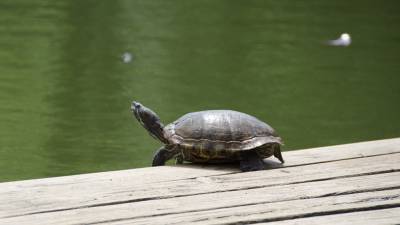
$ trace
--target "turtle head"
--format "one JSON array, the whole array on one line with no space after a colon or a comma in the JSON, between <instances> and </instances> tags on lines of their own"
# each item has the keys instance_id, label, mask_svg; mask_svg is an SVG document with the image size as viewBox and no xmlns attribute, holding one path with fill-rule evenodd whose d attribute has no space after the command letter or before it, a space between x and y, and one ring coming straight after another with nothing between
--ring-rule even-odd
<instances>
[{"instance_id":1,"label":"turtle head","mask_svg":"<svg viewBox=\"0 0 400 225\"><path fill-rule=\"evenodd\" d=\"M133 114L135 117L144 128L148 131L150 135L156 139L157 139L164 143L168 143L165 137L164 136L164 126L160 121L160 119L157 114L150 109L144 106L138 102L133 101L131 106L131 110Z\"/></svg>"}]
</instances>

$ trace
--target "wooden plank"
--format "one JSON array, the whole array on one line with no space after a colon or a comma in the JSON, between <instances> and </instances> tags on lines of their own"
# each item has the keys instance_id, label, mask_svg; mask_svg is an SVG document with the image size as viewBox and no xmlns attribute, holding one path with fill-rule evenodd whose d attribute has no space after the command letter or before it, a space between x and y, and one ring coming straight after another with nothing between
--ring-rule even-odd
<instances>
[{"instance_id":1,"label":"wooden plank","mask_svg":"<svg viewBox=\"0 0 400 225\"><path fill-rule=\"evenodd\" d=\"M235 224L266 223L288 221L296 218L313 217L317 216L321 214L328 215L341 215L347 212L358 211L366 211L370 209L385 207L396 209L400 209L400 203L399 190L389 191L360 193L341 196L333 196L321 198L301 199L290 201L250 205L247 206L233 207L203 211L153 217L133 219L121 219L110 221L104 221L97 224L137 224L147 225L165 224L167 220L169 224L191 224L195 225L212 224Z\"/></svg>"},{"instance_id":2,"label":"wooden plank","mask_svg":"<svg viewBox=\"0 0 400 225\"><path fill-rule=\"evenodd\" d=\"M295 189L286 189L298 185L309 185L308 192L320 193L318 189L325 188L333 193L337 191L341 194L341 188L334 184L335 190L320 186L321 182L331 182L361 177L384 176L374 188L365 182L353 187L353 192L375 192L384 189L394 189L400 186L399 182L400 138L392 139L311 149L285 153L286 164L283 168L272 160L266 160L271 168L276 169L247 173L238 173L237 167L188 165L180 166L172 166L100 173L5 183L0 184L0 224L6 221L38 221L48 217L49 221L53 221L52 217L67 217L64 222L83 221L89 223L94 214L97 221L101 218L100 214L107 214L104 220L117 220L126 216L143 217L153 217L155 212L162 212L167 215L171 213L182 215L188 213L179 211L183 207L197 213L198 210L215 212L211 207L218 198L221 209L239 207L238 203L261 204L258 200L268 201L263 197L268 197L276 202L283 201L291 201L297 199L286 199ZM109 214L106 210L112 210L117 207L115 214ZM261 199L259 193L274 193L274 195L263 194ZM310 198L305 193L301 193L306 198ZM289 194L285 194L282 190L286 190ZM155 210L154 205L160 206ZM75 216L84 218L70 218ZM311 184L316 185L313 189Z\"/></svg>"},{"instance_id":3,"label":"wooden plank","mask_svg":"<svg viewBox=\"0 0 400 225\"><path fill-rule=\"evenodd\" d=\"M327 224L326 225L332 224L337 225L345 224L358 225L392 225L400 223L400 207L392 208L376 210L365 211L348 213L337 214L331 215L319 216L282 221L279 221L279 225L298 225L300 224L315 225ZM271 224L269 223L259 223L262 224Z\"/></svg>"},{"instance_id":4,"label":"wooden plank","mask_svg":"<svg viewBox=\"0 0 400 225\"><path fill-rule=\"evenodd\" d=\"M117 171L93 173L69 176L19 181L0 183L1 189L9 188L13 189L20 188L29 188L32 186L36 186L41 183L45 186L50 186L67 185L73 183L82 183L105 182L115 180L134 181L141 184L155 183L172 180L185 179L190 179L198 177L209 176L239 172L237 166L228 166L198 165L200 164L192 165L189 164L185 165L181 165L158 167L152 167ZM313 148L288 152L284 152L286 163L282 166L285 167L321 163L346 159L357 158L396 153L400 153L400 138L389 139L363 142L325 147ZM281 164L275 160L265 159L270 168L282 168ZM179 168L179 173L176 172L176 168Z\"/></svg>"},{"instance_id":5,"label":"wooden plank","mask_svg":"<svg viewBox=\"0 0 400 225\"><path fill-rule=\"evenodd\" d=\"M33 223L48 224L77 224L100 223L108 224L112 222L126 224L165 224L167 220L169 224L211 224L245 222L277 221L303 217L306 215L323 213L329 212L333 214L340 212L388 207L400 207L400 172L389 173L337 179L288 185L214 193L166 199L151 200L147 201L108 205L47 213L42 213L8 218L4 218L0 221L9 224L29 224Z\"/></svg>"},{"instance_id":6,"label":"wooden plank","mask_svg":"<svg viewBox=\"0 0 400 225\"><path fill-rule=\"evenodd\" d=\"M366 157L371 156L385 154L396 153L400 152L400 138L394 138L392 139L388 139L355 143L339 145L307 149L288 152L285 154L290 154L290 159L284 166L292 166L309 164L333 161L345 159Z\"/></svg>"},{"instance_id":7,"label":"wooden plank","mask_svg":"<svg viewBox=\"0 0 400 225\"><path fill-rule=\"evenodd\" d=\"M29 188L32 186L37 186L39 182L46 186L50 186L67 185L71 183L79 183L106 182L112 180L134 181L141 184L151 183L155 183L172 180L185 179L190 179L198 177L209 176L239 172L237 167L233 166L229 166L193 165L181 165L158 167L152 167L117 171L93 173L69 176L19 181L0 183L0 187L3 189L8 187L12 189L19 188ZM358 158L395 153L400 153L400 138L387 139L347 144L315 148L286 152L283 153L286 161L284 167L303 165L327 162L354 158ZM278 168L283 167L276 160L266 160L270 168ZM176 168L179 168L179 173L176 173Z\"/></svg>"},{"instance_id":8,"label":"wooden plank","mask_svg":"<svg viewBox=\"0 0 400 225\"><path fill-rule=\"evenodd\" d=\"M245 174L241 173L201 177L194 179L185 179L160 182L156 184L147 184L127 182L124 180L114 180L102 183L98 182L71 183L67 184L46 186L46 183L40 183L36 186L31 186L28 188L13 188L0 189L0 217L38 212L52 210L59 210L80 207L89 207L94 205L109 204L114 202L131 201L144 201L148 199L167 198L178 196L197 195L203 193L209 193L229 191L243 189L250 189L259 187L285 185L302 182L311 182L315 180L324 180L339 177L354 176L400 170L400 153L395 154L385 155L364 158L330 162L322 164L316 164L299 167L292 167L265 171L261 171Z\"/></svg>"}]
</instances>

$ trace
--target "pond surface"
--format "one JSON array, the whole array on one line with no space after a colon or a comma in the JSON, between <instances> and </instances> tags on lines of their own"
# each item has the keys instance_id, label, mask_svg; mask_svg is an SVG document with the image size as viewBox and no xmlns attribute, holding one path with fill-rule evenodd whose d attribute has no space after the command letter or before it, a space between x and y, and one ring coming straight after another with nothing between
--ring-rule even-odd
<instances>
[{"instance_id":1,"label":"pond surface","mask_svg":"<svg viewBox=\"0 0 400 225\"><path fill-rule=\"evenodd\" d=\"M276 129L285 141L284 151L305 148L395 137L400 137L400 2L395 0L383 1L328 1L249 1L211 0L193 1L177 0L55 1L1 0L0 8L0 181L5 181L142 167L149 166L154 150L161 146L131 117L130 101L137 100L157 112L166 125L187 112L209 109L233 109L251 114L267 122ZM343 32L349 32L354 41L350 47L332 47L324 44L325 40L337 38Z\"/></svg>"}]
</instances>

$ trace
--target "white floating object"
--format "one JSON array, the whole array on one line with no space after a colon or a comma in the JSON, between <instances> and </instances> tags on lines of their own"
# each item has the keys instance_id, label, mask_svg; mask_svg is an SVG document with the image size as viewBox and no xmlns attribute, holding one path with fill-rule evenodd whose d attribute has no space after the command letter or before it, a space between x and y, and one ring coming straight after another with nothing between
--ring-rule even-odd
<instances>
[{"instance_id":1,"label":"white floating object","mask_svg":"<svg viewBox=\"0 0 400 225\"><path fill-rule=\"evenodd\" d=\"M126 52L121 56L123 63L130 63L132 61L133 57L133 55L131 54L132 53Z\"/></svg>"},{"instance_id":2,"label":"white floating object","mask_svg":"<svg viewBox=\"0 0 400 225\"><path fill-rule=\"evenodd\" d=\"M334 40L330 40L328 41L328 45L335 46L349 46L351 43L351 38L349 34L347 33L343 33L339 38Z\"/></svg>"}]
</instances>

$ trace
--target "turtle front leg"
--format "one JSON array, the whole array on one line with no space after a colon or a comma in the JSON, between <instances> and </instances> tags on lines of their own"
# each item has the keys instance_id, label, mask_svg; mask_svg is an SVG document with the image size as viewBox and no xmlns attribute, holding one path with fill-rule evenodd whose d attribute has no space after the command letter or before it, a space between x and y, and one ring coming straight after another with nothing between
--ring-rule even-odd
<instances>
[{"instance_id":1,"label":"turtle front leg","mask_svg":"<svg viewBox=\"0 0 400 225\"><path fill-rule=\"evenodd\" d=\"M152 166L160 166L165 165L165 162L174 157L177 153L174 148L169 148L165 146L164 146L157 150L153 158Z\"/></svg>"}]
</instances>

